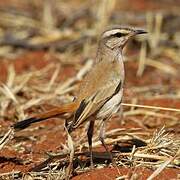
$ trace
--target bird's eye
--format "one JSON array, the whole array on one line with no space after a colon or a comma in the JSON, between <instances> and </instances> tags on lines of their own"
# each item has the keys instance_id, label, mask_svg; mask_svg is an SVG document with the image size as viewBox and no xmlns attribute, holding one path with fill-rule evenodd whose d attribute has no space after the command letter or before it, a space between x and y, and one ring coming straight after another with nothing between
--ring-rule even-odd
<instances>
[{"instance_id":1,"label":"bird's eye","mask_svg":"<svg viewBox=\"0 0 180 180\"><path fill-rule=\"evenodd\" d=\"M125 35L125 34L119 32L114 35L114 36L119 38Z\"/></svg>"}]
</instances>

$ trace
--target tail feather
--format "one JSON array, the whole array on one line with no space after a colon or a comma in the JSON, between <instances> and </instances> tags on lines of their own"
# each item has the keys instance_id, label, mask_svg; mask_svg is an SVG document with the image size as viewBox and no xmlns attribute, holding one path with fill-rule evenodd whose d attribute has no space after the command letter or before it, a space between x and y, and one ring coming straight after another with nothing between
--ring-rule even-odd
<instances>
[{"instance_id":1,"label":"tail feather","mask_svg":"<svg viewBox=\"0 0 180 180\"><path fill-rule=\"evenodd\" d=\"M15 130L20 130L24 129L28 127L32 124L36 122L39 122L44 120L45 119L40 119L33 117L35 118L29 118L21 121L14 124L13 127Z\"/></svg>"},{"instance_id":2,"label":"tail feather","mask_svg":"<svg viewBox=\"0 0 180 180\"><path fill-rule=\"evenodd\" d=\"M43 121L47 119L61 115L65 113L67 113L74 112L76 109L78 105L77 103L73 102L73 103L65 105L61 106L63 107L56 108L44 113L38 115L21 121L16 123L12 126L15 130L20 130L24 129L28 127L32 124L38 122Z\"/></svg>"}]
</instances>

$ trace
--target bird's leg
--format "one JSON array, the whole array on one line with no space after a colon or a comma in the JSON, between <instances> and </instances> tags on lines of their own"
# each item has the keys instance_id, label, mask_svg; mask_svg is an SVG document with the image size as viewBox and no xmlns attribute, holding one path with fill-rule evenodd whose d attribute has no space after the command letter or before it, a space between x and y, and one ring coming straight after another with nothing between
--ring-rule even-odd
<instances>
[{"instance_id":1,"label":"bird's leg","mask_svg":"<svg viewBox=\"0 0 180 180\"><path fill-rule=\"evenodd\" d=\"M94 166L93 164L93 160L92 145L92 139L94 127L94 121L92 120L90 120L90 122L87 133L89 147L90 155L90 165L92 170Z\"/></svg>"},{"instance_id":2,"label":"bird's leg","mask_svg":"<svg viewBox=\"0 0 180 180\"><path fill-rule=\"evenodd\" d=\"M106 151L106 153L107 151L111 159L113 166L115 166L115 164L112 154L108 149L107 145L106 145L104 140L105 138L105 121L103 120L100 126L99 140L100 140L102 144Z\"/></svg>"}]
</instances>

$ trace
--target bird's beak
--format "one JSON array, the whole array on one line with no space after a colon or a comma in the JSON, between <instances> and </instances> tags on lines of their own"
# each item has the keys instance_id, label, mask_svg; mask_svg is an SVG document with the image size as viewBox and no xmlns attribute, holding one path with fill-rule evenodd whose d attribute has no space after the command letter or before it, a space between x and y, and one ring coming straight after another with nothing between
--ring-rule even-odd
<instances>
[{"instance_id":1,"label":"bird's beak","mask_svg":"<svg viewBox=\"0 0 180 180\"><path fill-rule=\"evenodd\" d=\"M136 29L138 30L133 30L132 32L127 35L124 41L123 47L124 47L128 40L132 38L137 35L142 34L148 33L147 32L147 31L140 29Z\"/></svg>"},{"instance_id":2,"label":"bird's beak","mask_svg":"<svg viewBox=\"0 0 180 180\"><path fill-rule=\"evenodd\" d=\"M147 33L147 31L139 29L140 30L136 30L135 33L136 34L143 34Z\"/></svg>"},{"instance_id":3,"label":"bird's beak","mask_svg":"<svg viewBox=\"0 0 180 180\"><path fill-rule=\"evenodd\" d=\"M129 34L129 38L133 37L140 34L144 34L148 32L147 31L140 29L136 29L138 30L135 30Z\"/></svg>"}]
</instances>

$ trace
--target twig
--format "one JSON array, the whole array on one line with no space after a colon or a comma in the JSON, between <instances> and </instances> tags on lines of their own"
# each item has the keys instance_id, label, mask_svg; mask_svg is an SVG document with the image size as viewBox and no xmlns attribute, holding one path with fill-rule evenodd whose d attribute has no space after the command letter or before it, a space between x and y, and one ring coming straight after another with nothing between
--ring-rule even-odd
<instances>
[{"instance_id":1,"label":"twig","mask_svg":"<svg viewBox=\"0 0 180 180\"><path fill-rule=\"evenodd\" d=\"M143 72L144 72L145 66L146 57L147 55L146 56L147 51L146 53L147 49L147 46L145 42L143 42L141 48L139 61L137 73L137 76L142 76Z\"/></svg>"},{"instance_id":2,"label":"twig","mask_svg":"<svg viewBox=\"0 0 180 180\"><path fill-rule=\"evenodd\" d=\"M138 153L134 153L133 156L137 158L142 158L149 159L160 160L164 161L168 159L167 157L163 156L148 154ZM121 153L120 156L131 156L132 154L132 152L128 153Z\"/></svg>"},{"instance_id":3,"label":"twig","mask_svg":"<svg viewBox=\"0 0 180 180\"><path fill-rule=\"evenodd\" d=\"M0 150L5 146L8 141L14 137L14 130L13 129L9 129L9 130L3 137L0 141Z\"/></svg>"},{"instance_id":4,"label":"twig","mask_svg":"<svg viewBox=\"0 0 180 180\"><path fill-rule=\"evenodd\" d=\"M121 105L125 106L134 107L138 107L145 108L154 109L158 110L156 109L160 110L169 111L180 112L180 109L173 108L163 107L157 106L143 105L134 104L122 103Z\"/></svg>"}]
</instances>

